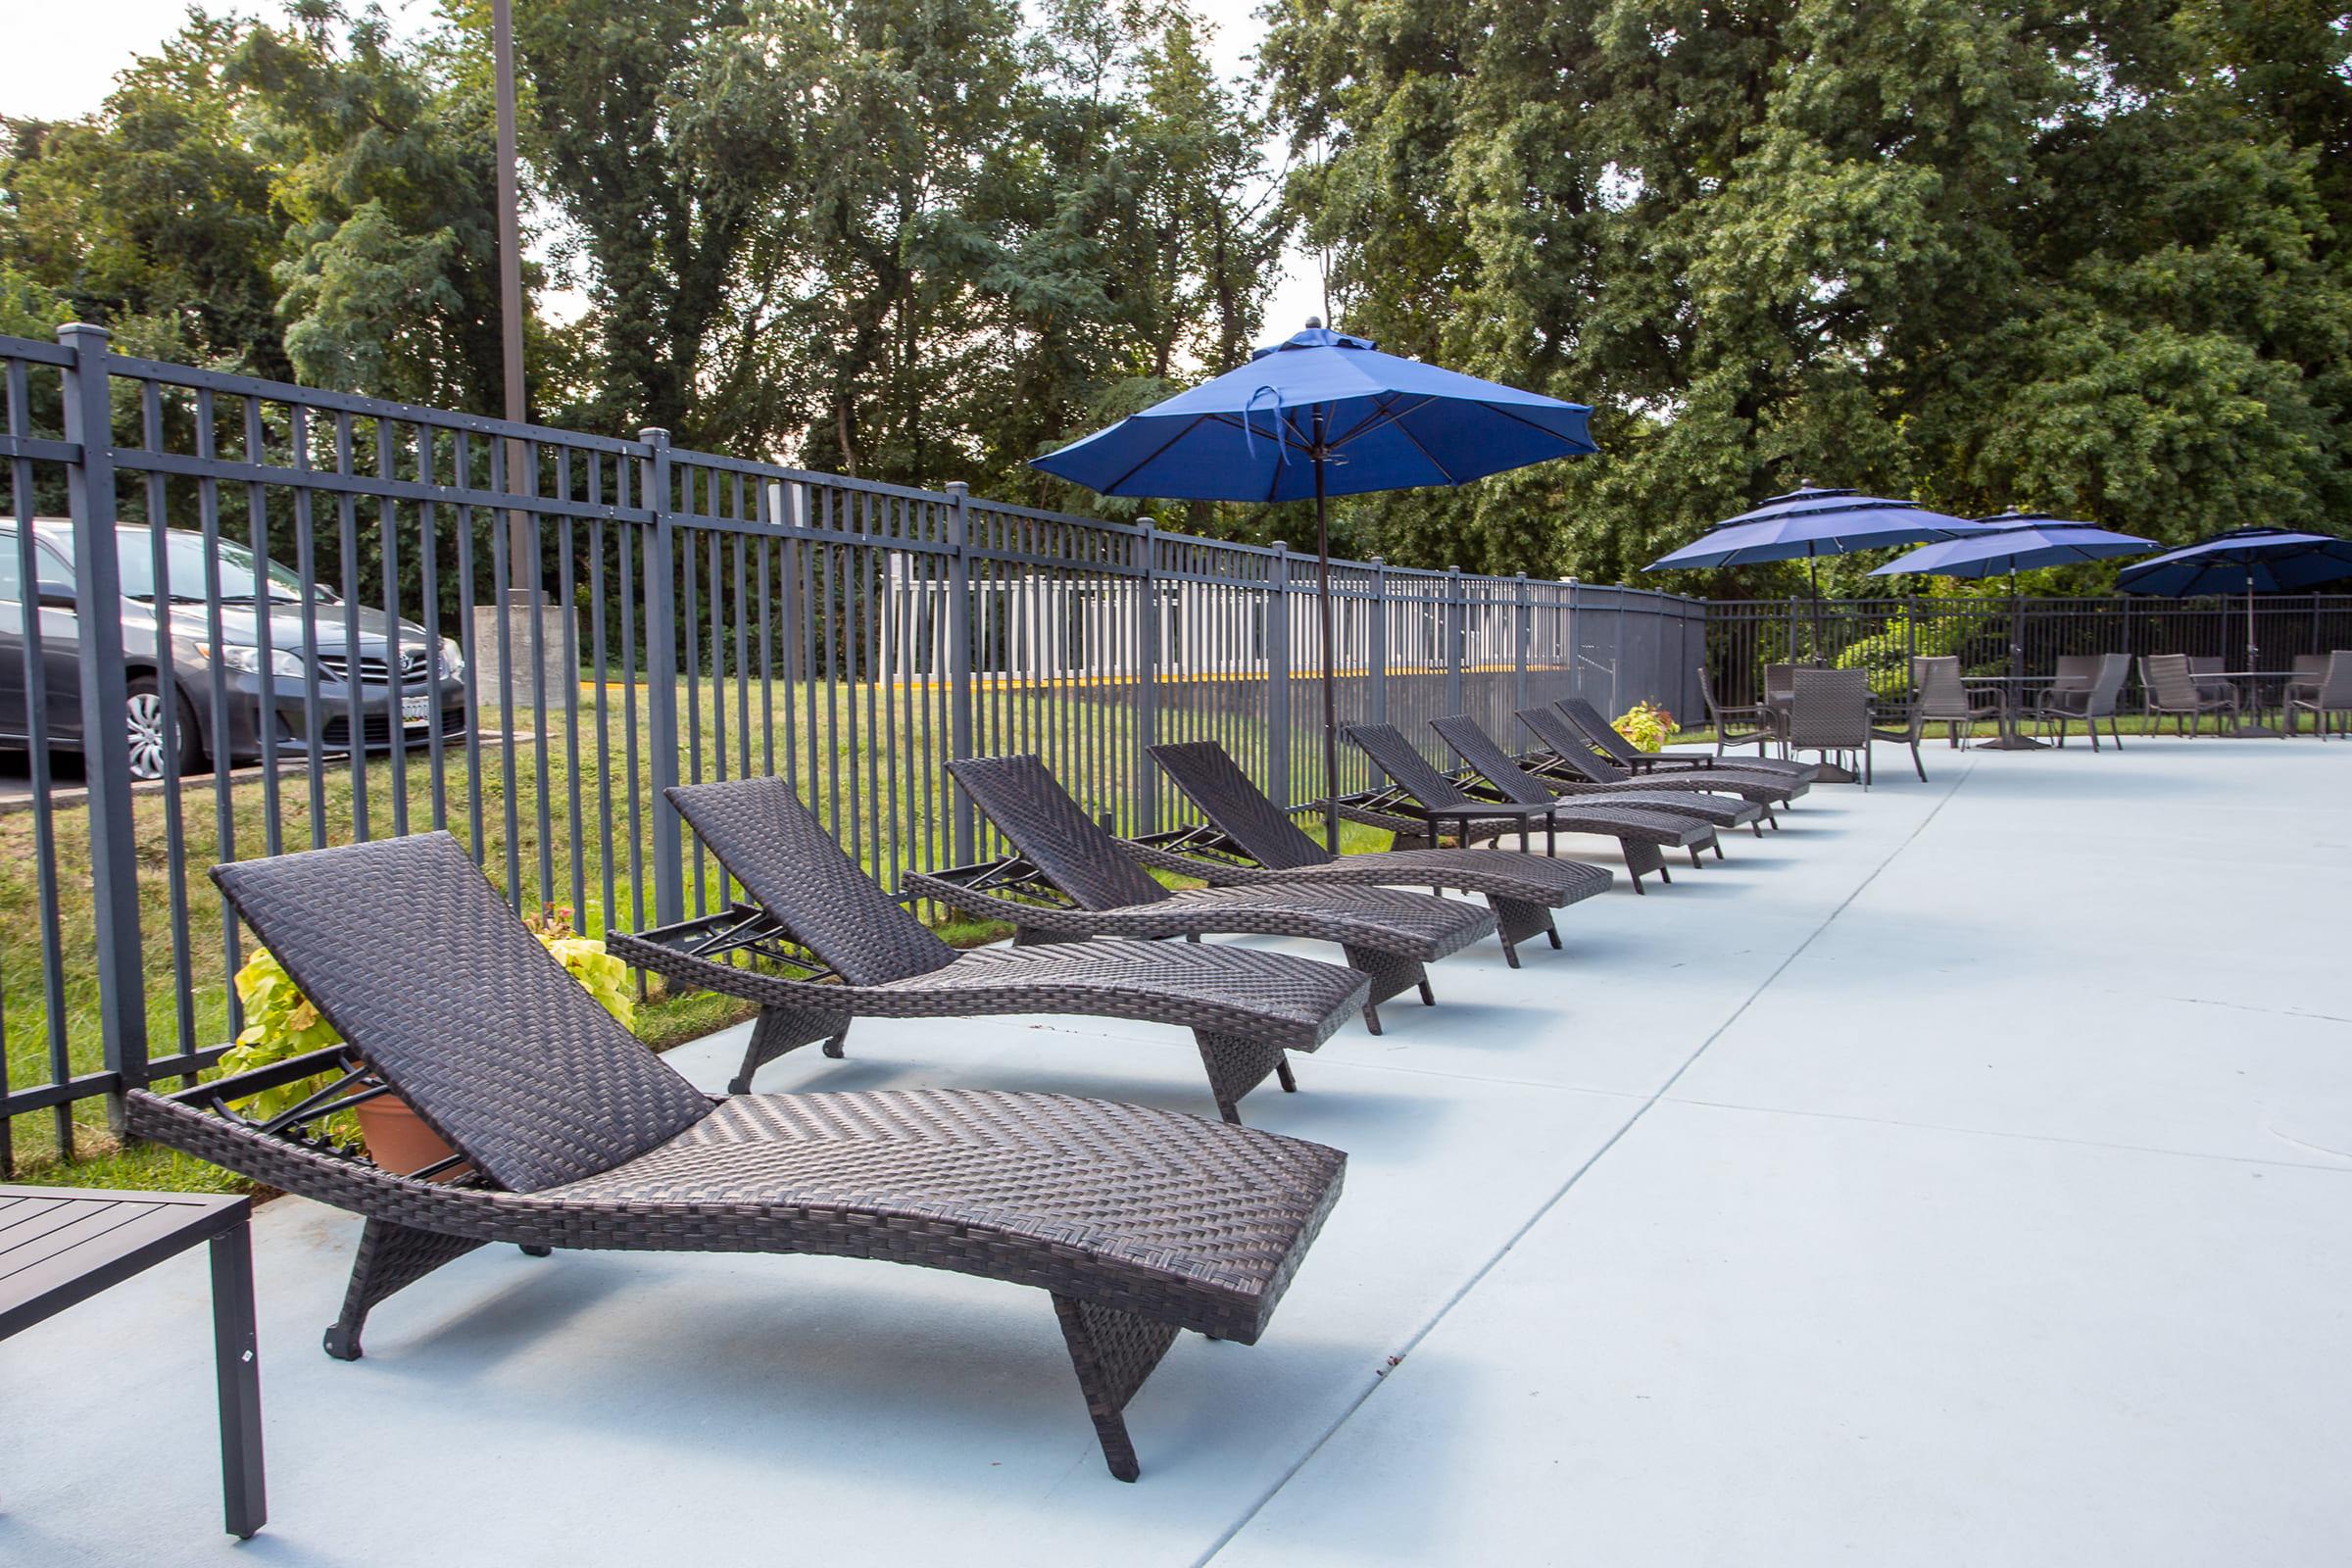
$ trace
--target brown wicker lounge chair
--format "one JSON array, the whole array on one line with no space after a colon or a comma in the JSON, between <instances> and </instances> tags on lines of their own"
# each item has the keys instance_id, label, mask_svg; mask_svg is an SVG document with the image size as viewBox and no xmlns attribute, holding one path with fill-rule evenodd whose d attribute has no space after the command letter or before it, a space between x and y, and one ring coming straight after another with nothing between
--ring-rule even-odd
<instances>
[{"instance_id":1,"label":"brown wicker lounge chair","mask_svg":"<svg viewBox=\"0 0 2352 1568\"><path fill-rule=\"evenodd\" d=\"M1553 779L1525 766L1468 715L1451 715L1432 720L1432 726L1462 763L1505 800L1527 804L1580 800L1633 806L1673 815L1687 815L1717 830L1712 846L1719 859L1723 858L1719 830L1755 826L1762 808L1739 799L1696 792L1640 789L1633 795L1583 782L1576 777ZM1692 847L1692 864L1699 864L1697 847Z\"/></svg>"},{"instance_id":2,"label":"brown wicker lounge chair","mask_svg":"<svg viewBox=\"0 0 2352 1568\"><path fill-rule=\"evenodd\" d=\"M1133 852L1087 815L1035 754L951 760L948 768L964 792L1010 843L1016 855L964 878L909 874L906 891L1014 924L1016 946L1106 936L1151 939L1239 934L1292 936L1342 944L1349 963L1372 981L1362 1014L1371 1033L1381 1033L1377 1004L1409 989L1434 1005L1425 964L1459 951L1494 929L1494 916L1476 906L1386 887L1280 884L1170 890L1146 873Z\"/></svg>"},{"instance_id":3,"label":"brown wicker lounge chair","mask_svg":"<svg viewBox=\"0 0 2352 1568\"><path fill-rule=\"evenodd\" d=\"M851 1021L858 1016L960 1017L1029 1012L1117 1017L1188 1027L1194 1032L1219 1113L1238 1124L1238 1101L1272 1073L1287 1092L1296 1088L1284 1051L1312 1052L1365 1003L1369 982L1355 970L1292 956L1232 948L1109 941L961 951L947 946L853 862L783 779L760 778L671 788L666 794L754 903L678 926L608 939L613 954L681 984L739 997L762 1006L732 1090L744 1094L758 1068L794 1049L822 1041L825 1054L840 1057ZM739 954L797 971L788 977L725 961Z\"/></svg>"},{"instance_id":4,"label":"brown wicker lounge chair","mask_svg":"<svg viewBox=\"0 0 2352 1568\"><path fill-rule=\"evenodd\" d=\"M2052 723L2056 725L2058 746L2063 747L2071 721L2083 722L2096 752L2100 747L2097 720L2107 718L2110 736L2118 750L2122 750L2117 718L2123 687L2130 671L2130 656L2118 654L2091 658L2096 670L2087 683L2054 685L2038 694L2024 716L2040 721L2045 734ZM2059 679L2068 678L2067 660L2060 660Z\"/></svg>"},{"instance_id":5,"label":"brown wicker lounge chair","mask_svg":"<svg viewBox=\"0 0 2352 1568\"><path fill-rule=\"evenodd\" d=\"M1910 706L1906 726L1899 728L1879 727L1871 721L1867 676L1862 670L1797 668L1791 672L1793 694L1790 708L1789 740L1792 748L1841 754L1859 754L1861 779L1867 789L1876 780L1872 742L1881 738L1907 744L1921 781L1927 781L1920 747L1926 721L1915 703Z\"/></svg>"},{"instance_id":6,"label":"brown wicker lounge chair","mask_svg":"<svg viewBox=\"0 0 2352 1568\"><path fill-rule=\"evenodd\" d=\"M1123 1481L1139 1472L1121 1411L1181 1330L1254 1343L1339 1194L1346 1155L1321 1146L1166 1111L1057 1095L914 1090L709 1098L622 1029L544 950L452 839L435 833L219 867L214 874L231 904L348 1043L168 1096L135 1089L127 1097L131 1130L278 1188L366 1216L343 1310L324 1340L331 1356L357 1359L368 1311L396 1292L484 1244L653 1251L802 1252L875 1258L1034 1286L1050 1292L1108 1468ZM392 1175L321 1130L326 1116L384 1092L400 1095L458 1152L421 1175ZM325 1073L328 1085L271 1120L248 1120L237 1102Z\"/></svg>"},{"instance_id":7,"label":"brown wicker lounge chair","mask_svg":"<svg viewBox=\"0 0 2352 1568\"><path fill-rule=\"evenodd\" d=\"M1260 791L1217 742L1200 741L1156 745L1150 754L1176 786L1208 819L1208 825L1184 831L1165 844L1130 846L1147 864L1230 886L1264 882L1449 888L1486 897L1509 966L1518 967L1517 943L1544 934L1555 950L1562 945L1550 911L1607 891L1613 879L1607 870L1579 862L1498 854L1490 850L1430 848L1337 856L1303 832L1285 810Z\"/></svg>"},{"instance_id":8,"label":"brown wicker lounge chair","mask_svg":"<svg viewBox=\"0 0 2352 1568\"><path fill-rule=\"evenodd\" d=\"M1515 716L1544 750L1544 771L1547 777L1581 779L1596 789L1633 795L1650 792L1673 792L1685 798L1735 799L1750 807L1752 814L1740 819L1753 827L1756 816L1779 827L1774 808L1810 790L1806 782L1787 775L1755 773L1742 764L1639 776L1622 768L1587 743L1586 731L1553 706L1522 710Z\"/></svg>"},{"instance_id":9,"label":"brown wicker lounge chair","mask_svg":"<svg viewBox=\"0 0 2352 1568\"><path fill-rule=\"evenodd\" d=\"M1803 787L1819 780L1820 772L1818 765L1783 758L1740 758L1727 763L1709 756L1687 753L1644 753L1632 746L1588 700L1575 697L1559 699L1553 705L1587 736L1593 750L1627 772L1644 774L1682 769L1711 771L1726 767ZM1793 788L1788 799L1806 792L1802 787ZM1785 730L1785 713L1778 718ZM1770 666L1787 670L1795 666Z\"/></svg>"},{"instance_id":10,"label":"brown wicker lounge chair","mask_svg":"<svg viewBox=\"0 0 2352 1568\"><path fill-rule=\"evenodd\" d=\"M2217 734L2222 733L2222 720L2226 716L2234 721L2238 712L2238 697L2234 686L2219 681L2210 686L2194 677L2189 660L2180 654L2144 656L2141 661L2141 674L2149 713L2154 717L2174 716L2178 733L2194 736L2206 714L2214 715Z\"/></svg>"},{"instance_id":11,"label":"brown wicker lounge chair","mask_svg":"<svg viewBox=\"0 0 2352 1568\"><path fill-rule=\"evenodd\" d=\"M1522 851L1529 849L1531 827L1544 830L1547 856L1552 853L1557 832L1587 833L1616 839L1637 894L1645 894L1641 875L1653 870L1671 884L1661 848L1696 849L1714 841L1714 830L1707 824L1643 808L1574 801L1527 804L1474 798L1421 756L1393 725L1348 726L1343 733L1371 759L1396 788L1372 808L1405 828L1436 836L1451 831L1467 844L1517 833Z\"/></svg>"},{"instance_id":12,"label":"brown wicker lounge chair","mask_svg":"<svg viewBox=\"0 0 2352 1568\"><path fill-rule=\"evenodd\" d=\"M2324 742L2332 728L2337 734L2352 734L2352 652L2339 651L2327 655L2323 675L2302 694L2294 695L2286 704L2288 730L2293 733L2298 711L2308 711L2313 715L2315 730Z\"/></svg>"}]
</instances>

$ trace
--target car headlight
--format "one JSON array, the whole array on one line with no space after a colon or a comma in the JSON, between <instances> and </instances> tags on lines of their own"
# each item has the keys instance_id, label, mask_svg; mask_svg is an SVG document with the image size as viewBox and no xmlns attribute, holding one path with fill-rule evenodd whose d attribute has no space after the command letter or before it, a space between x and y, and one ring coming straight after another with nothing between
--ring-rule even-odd
<instances>
[{"instance_id":1,"label":"car headlight","mask_svg":"<svg viewBox=\"0 0 2352 1568\"><path fill-rule=\"evenodd\" d=\"M260 673L264 666L260 648L248 645L224 645L218 650L218 662L223 667L251 673ZM299 655L283 650L271 650L268 662L268 669L274 675L300 679L304 673L304 667ZM206 656L207 650L200 645L194 649L200 659Z\"/></svg>"},{"instance_id":2,"label":"car headlight","mask_svg":"<svg viewBox=\"0 0 2352 1568\"><path fill-rule=\"evenodd\" d=\"M466 671L466 664L460 645L452 639L444 638L439 643L441 678L450 681L462 681Z\"/></svg>"}]
</instances>

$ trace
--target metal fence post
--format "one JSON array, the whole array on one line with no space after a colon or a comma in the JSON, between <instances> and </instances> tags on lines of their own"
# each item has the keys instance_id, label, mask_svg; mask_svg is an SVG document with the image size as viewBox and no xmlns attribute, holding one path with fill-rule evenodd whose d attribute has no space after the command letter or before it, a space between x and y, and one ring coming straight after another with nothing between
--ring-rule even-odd
<instances>
[{"instance_id":1,"label":"metal fence post","mask_svg":"<svg viewBox=\"0 0 2352 1568\"><path fill-rule=\"evenodd\" d=\"M1453 714L1463 713L1463 633L1465 605L1462 595L1462 574L1458 565L1448 565L1446 586L1446 713Z\"/></svg>"},{"instance_id":2,"label":"metal fence post","mask_svg":"<svg viewBox=\"0 0 2352 1568\"><path fill-rule=\"evenodd\" d=\"M1514 643L1515 668L1513 707L1516 710L1528 707L1528 682L1529 668L1528 646L1532 631L1532 604L1527 576L1523 571L1515 574Z\"/></svg>"},{"instance_id":3,"label":"metal fence post","mask_svg":"<svg viewBox=\"0 0 2352 1568\"><path fill-rule=\"evenodd\" d=\"M78 664L90 846L95 950L105 1068L115 1077L106 1102L110 1125L121 1130L125 1090L145 1086L148 1041L127 730L122 717L126 705L110 387L106 363L110 333L94 325L75 323L61 327L57 338L74 357L63 372L64 437L80 448L78 461L69 466L69 507L74 544L74 589L82 643Z\"/></svg>"},{"instance_id":4,"label":"metal fence post","mask_svg":"<svg viewBox=\"0 0 2352 1568\"><path fill-rule=\"evenodd\" d=\"M1388 571L1383 558L1375 554L1370 561L1373 584L1367 641L1370 690L1368 722L1376 724L1388 723L1388 629L1390 614L1390 589Z\"/></svg>"},{"instance_id":5,"label":"metal fence post","mask_svg":"<svg viewBox=\"0 0 2352 1568\"><path fill-rule=\"evenodd\" d=\"M973 755L972 662L968 547L968 483L952 480L945 485L951 501L946 520L948 532L948 614L947 641L951 757L959 760ZM956 864L971 864L977 858L978 829L971 801L960 791L953 791L952 847Z\"/></svg>"},{"instance_id":6,"label":"metal fence post","mask_svg":"<svg viewBox=\"0 0 2352 1568\"><path fill-rule=\"evenodd\" d=\"M683 881L684 857L682 823L665 791L678 782L677 663L675 606L675 543L672 530L670 436L663 428L644 428L639 436L651 449L642 496L651 519L643 531L643 586L645 612L656 922L664 926L684 919Z\"/></svg>"},{"instance_id":7,"label":"metal fence post","mask_svg":"<svg viewBox=\"0 0 2352 1568\"><path fill-rule=\"evenodd\" d=\"M1132 781L1128 794L1137 801L1138 832L1157 832L1160 787L1148 749L1157 742L1159 658L1160 654L1159 585L1156 567L1156 529L1152 518L1145 516L1135 543L1141 574L1137 587L1139 613L1136 649L1138 697L1135 709L1137 733L1132 758Z\"/></svg>"},{"instance_id":8,"label":"metal fence post","mask_svg":"<svg viewBox=\"0 0 2352 1568\"><path fill-rule=\"evenodd\" d=\"M1267 759L1267 792L1285 807L1295 803L1291 790L1291 733L1290 564L1287 542L1274 542L1265 611L1266 630L1268 752Z\"/></svg>"}]
</instances>

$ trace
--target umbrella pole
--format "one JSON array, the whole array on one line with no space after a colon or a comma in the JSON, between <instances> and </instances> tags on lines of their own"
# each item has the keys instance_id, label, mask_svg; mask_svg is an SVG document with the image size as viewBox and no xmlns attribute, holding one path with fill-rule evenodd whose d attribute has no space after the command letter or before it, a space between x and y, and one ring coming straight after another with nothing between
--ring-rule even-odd
<instances>
[{"instance_id":1,"label":"umbrella pole","mask_svg":"<svg viewBox=\"0 0 2352 1568\"><path fill-rule=\"evenodd\" d=\"M1323 414L1319 409L1314 419L1315 441L1314 445L1318 600L1322 646L1323 751L1324 769L1323 794L1327 845L1334 855L1339 853L1336 684L1335 620L1331 597Z\"/></svg>"},{"instance_id":2,"label":"umbrella pole","mask_svg":"<svg viewBox=\"0 0 2352 1568\"><path fill-rule=\"evenodd\" d=\"M2241 707L2236 733L2241 736L2267 737L2282 737L2282 733L2262 722L2261 690L2259 653L2256 641L2255 595L2252 569L2250 565L2247 571L2245 663L2247 677L2242 683ZM2250 723L2245 710L2249 707L2253 710Z\"/></svg>"},{"instance_id":3,"label":"umbrella pole","mask_svg":"<svg viewBox=\"0 0 2352 1568\"><path fill-rule=\"evenodd\" d=\"M1807 542L1808 574L1812 608L1813 631L1812 662L1828 668L1823 657L1823 608L1818 583L1818 564L1814 544Z\"/></svg>"},{"instance_id":4,"label":"umbrella pole","mask_svg":"<svg viewBox=\"0 0 2352 1568\"><path fill-rule=\"evenodd\" d=\"M2046 749L2043 742L2025 736L2015 716L2024 692L2022 596L2018 590L2017 572L2013 556L2009 573L2012 602L2011 636L2008 666L2011 679L2004 692L1998 736L1989 741L1974 743L1977 749L2018 750Z\"/></svg>"}]
</instances>

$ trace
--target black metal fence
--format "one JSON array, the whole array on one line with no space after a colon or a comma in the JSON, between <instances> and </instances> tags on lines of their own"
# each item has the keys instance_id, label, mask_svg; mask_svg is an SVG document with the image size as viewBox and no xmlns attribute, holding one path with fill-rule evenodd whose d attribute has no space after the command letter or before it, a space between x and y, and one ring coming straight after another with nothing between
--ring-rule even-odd
<instances>
[{"instance_id":1,"label":"black metal fence","mask_svg":"<svg viewBox=\"0 0 2352 1568\"><path fill-rule=\"evenodd\" d=\"M1707 664L1719 695L1728 703L1760 702L1765 664L1819 658L1838 666L1868 670L1875 696L1891 703L1908 699L1913 656L1956 656L1970 676L2007 674L2013 655L2027 675L2052 670L2061 656L2124 653L2137 657L2171 653L2221 659L2230 670L2289 671L2296 658L2352 647L2352 595L2292 594L2246 598L2175 600L2127 596L2088 598L1893 598L1824 601L1817 614L1810 600L1718 601L1708 604Z\"/></svg>"},{"instance_id":2,"label":"black metal fence","mask_svg":"<svg viewBox=\"0 0 2352 1568\"><path fill-rule=\"evenodd\" d=\"M1320 635L1310 557L1119 524L673 449L662 431L612 439L255 380L112 354L103 331L72 326L53 344L0 337L5 395L0 566L1 745L24 748L21 804L0 818L0 1170L25 1141L71 1154L78 1105L205 1069L244 1024L230 978L248 956L239 927L202 873L215 861L435 828L457 835L524 912L564 905L586 933L665 923L719 907L731 891L661 795L673 782L773 773L790 777L854 854L884 879L992 854L994 839L946 787L953 756L1036 750L1089 806L1139 831L1181 824L1186 808L1143 756L1157 739L1216 738L1280 798L1320 795ZM1374 561L1334 566L1335 638L1342 721L1387 718L1419 737L1427 717L1467 710L1508 736L1511 708L1576 691L1616 711L1642 698L1693 712L1705 606L1640 590L1393 568ZM134 784L129 724L77 718L139 711L159 780ZM1344 754L1342 789L1369 784L1360 760Z\"/></svg>"}]
</instances>

